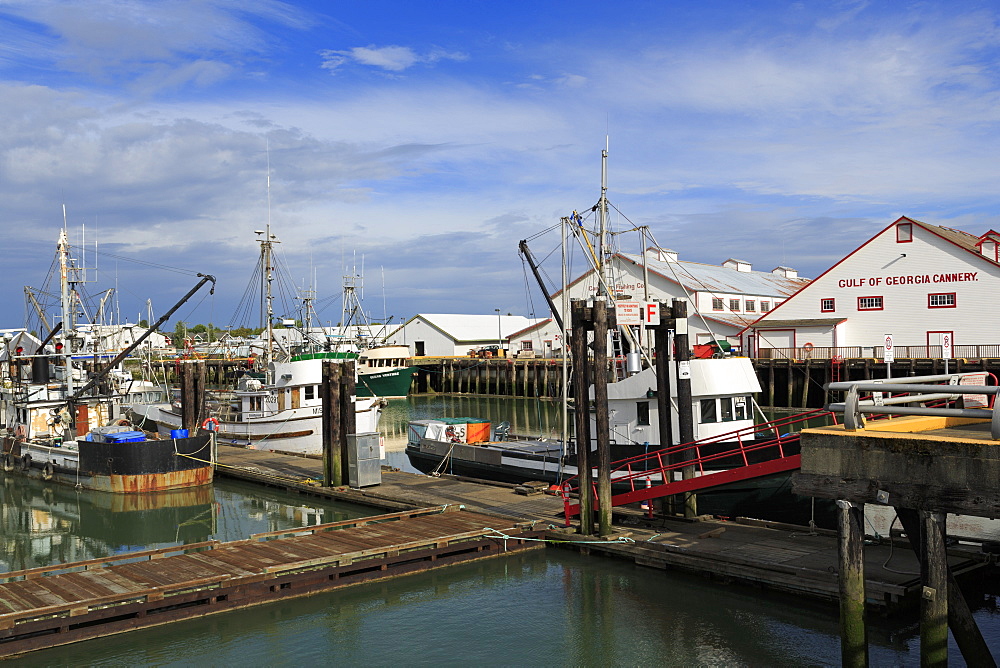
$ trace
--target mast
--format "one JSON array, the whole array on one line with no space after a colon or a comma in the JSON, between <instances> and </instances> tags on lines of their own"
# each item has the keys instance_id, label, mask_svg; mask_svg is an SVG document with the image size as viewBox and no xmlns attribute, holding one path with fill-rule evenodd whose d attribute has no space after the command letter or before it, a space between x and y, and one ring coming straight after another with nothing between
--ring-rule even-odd
<instances>
[{"instance_id":1,"label":"mast","mask_svg":"<svg viewBox=\"0 0 1000 668\"><path fill-rule=\"evenodd\" d=\"M60 233L57 249L59 258L62 320L63 325L61 335L65 369L65 379L67 395L72 396L74 388L73 384L71 339L74 328L74 324L69 271L69 246L66 228L66 208L63 204L64 226Z\"/></svg>"},{"instance_id":2,"label":"mast","mask_svg":"<svg viewBox=\"0 0 1000 668\"><path fill-rule=\"evenodd\" d=\"M598 289L598 295L607 295L607 278L605 274L607 245L606 244L608 208L607 193L607 161L609 149L609 138L606 136L606 147L602 152L601 196L598 204L599 214L599 225L597 263L597 271L600 278Z\"/></svg>"}]
</instances>

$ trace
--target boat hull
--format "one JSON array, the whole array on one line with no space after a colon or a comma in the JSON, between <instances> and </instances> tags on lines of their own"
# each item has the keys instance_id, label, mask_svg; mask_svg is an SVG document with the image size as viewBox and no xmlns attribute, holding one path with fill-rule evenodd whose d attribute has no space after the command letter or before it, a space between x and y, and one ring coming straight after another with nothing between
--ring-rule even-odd
<instances>
[{"instance_id":1,"label":"boat hull","mask_svg":"<svg viewBox=\"0 0 1000 668\"><path fill-rule=\"evenodd\" d=\"M219 421L217 425L217 436L219 443L252 449L310 455L322 455L322 416L320 407L304 407L280 412L271 416L264 416L244 421ZM162 437L181 425L181 416L168 405L155 406L133 406L131 410L136 423L148 428L155 422ZM381 409L381 399L358 399L355 405L355 419L357 433L377 432Z\"/></svg>"},{"instance_id":2,"label":"boat hull","mask_svg":"<svg viewBox=\"0 0 1000 668\"><path fill-rule=\"evenodd\" d=\"M356 387L356 396L361 397L405 398L409 393L412 377L419 367L408 367L383 371L366 373L360 371Z\"/></svg>"},{"instance_id":3,"label":"boat hull","mask_svg":"<svg viewBox=\"0 0 1000 668\"><path fill-rule=\"evenodd\" d=\"M134 494L191 488L211 483L213 478L211 434L203 433L190 438L150 440L132 443L104 443L85 441L59 446L9 440L5 443L1 466L6 474L13 474L115 494Z\"/></svg>"}]
</instances>

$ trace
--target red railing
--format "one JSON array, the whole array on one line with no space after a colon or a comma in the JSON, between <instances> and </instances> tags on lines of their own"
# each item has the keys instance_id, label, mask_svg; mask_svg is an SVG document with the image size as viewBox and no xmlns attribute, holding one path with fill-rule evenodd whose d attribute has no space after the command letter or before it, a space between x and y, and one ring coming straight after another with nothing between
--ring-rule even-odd
<instances>
[{"instance_id":1,"label":"red railing","mask_svg":"<svg viewBox=\"0 0 1000 668\"><path fill-rule=\"evenodd\" d=\"M807 421L822 419L836 422L836 416L823 408L810 411L712 437L621 460L612 464L610 475L612 487L612 505L616 506L720 485L798 468L800 459L797 449L799 438L796 428L801 429ZM574 488L574 477L564 483L564 502L566 518L579 513L579 504L570 501ZM688 480L670 481L671 473L692 466L701 474ZM595 509L597 505L596 481L591 490Z\"/></svg>"}]
</instances>

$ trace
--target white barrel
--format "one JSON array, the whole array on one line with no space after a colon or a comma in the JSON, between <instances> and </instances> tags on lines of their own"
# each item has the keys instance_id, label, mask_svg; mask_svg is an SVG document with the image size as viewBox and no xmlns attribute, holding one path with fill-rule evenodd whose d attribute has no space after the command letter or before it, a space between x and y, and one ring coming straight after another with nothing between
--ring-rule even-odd
<instances>
[{"instance_id":1,"label":"white barrel","mask_svg":"<svg viewBox=\"0 0 1000 668\"><path fill-rule=\"evenodd\" d=\"M636 352L626 354L626 369L628 374L638 374L641 370L641 359L640 354Z\"/></svg>"}]
</instances>

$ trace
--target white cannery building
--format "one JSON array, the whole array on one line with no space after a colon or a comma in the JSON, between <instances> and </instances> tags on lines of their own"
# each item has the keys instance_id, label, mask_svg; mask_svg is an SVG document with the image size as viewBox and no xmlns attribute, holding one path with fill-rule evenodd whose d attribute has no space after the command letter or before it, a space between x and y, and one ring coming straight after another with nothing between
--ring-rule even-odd
<instances>
[{"instance_id":1,"label":"white cannery building","mask_svg":"<svg viewBox=\"0 0 1000 668\"><path fill-rule=\"evenodd\" d=\"M616 300L625 301L657 301L670 303L675 299L688 300L689 333L691 344L706 344L713 340L727 341L735 347L741 345L740 333L763 313L769 312L791 295L808 283L809 279L799 278L796 270L786 267L777 267L769 272L754 271L750 262L730 258L719 266L679 260L676 252L670 249L649 247L644 254L615 253L610 259L606 273ZM592 269L571 282L567 291L570 299L586 299L594 297L598 290L597 273ZM558 291L552 301L560 308L561 298ZM569 325L568 314L564 314L564 321Z\"/></svg>"},{"instance_id":2,"label":"white cannery building","mask_svg":"<svg viewBox=\"0 0 1000 668\"><path fill-rule=\"evenodd\" d=\"M1000 278L998 255L999 234L991 229L979 237L959 230L927 224L904 216L898 219L743 331L744 347L757 357L825 358L840 355L847 357L882 357L886 336L890 334L897 356L940 357L950 345L955 357L978 357L991 354L978 352L976 346L997 341L997 328L991 310Z\"/></svg>"}]
</instances>

